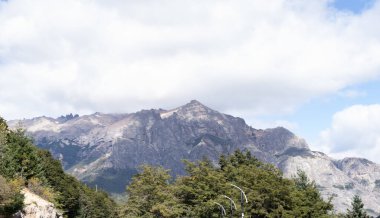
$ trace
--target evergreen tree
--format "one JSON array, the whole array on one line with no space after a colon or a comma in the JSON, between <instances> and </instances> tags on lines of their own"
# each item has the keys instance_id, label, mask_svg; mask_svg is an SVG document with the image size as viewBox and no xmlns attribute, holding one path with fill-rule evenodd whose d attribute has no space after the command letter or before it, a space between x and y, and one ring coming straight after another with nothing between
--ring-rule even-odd
<instances>
[{"instance_id":1,"label":"evergreen tree","mask_svg":"<svg viewBox=\"0 0 380 218\"><path fill-rule=\"evenodd\" d=\"M314 181L310 181L304 171L298 170L297 175L293 180L294 180L296 187L296 191L292 193L292 198L295 203L293 215L297 217L328 217L328 211L332 210L333 206L331 203L332 198L329 199L328 202L324 202L318 190Z\"/></svg>"},{"instance_id":2,"label":"evergreen tree","mask_svg":"<svg viewBox=\"0 0 380 218\"><path fill-rule=\"evenodd\" d=\"M361 199L358 195L356 195L353 197L352 204L351 202L352 207L351 210L348 210L347 213L346 217L349 218L367 218L369 217L366 213L364 209L364 205Z\"/></svg>"}]
</instances>

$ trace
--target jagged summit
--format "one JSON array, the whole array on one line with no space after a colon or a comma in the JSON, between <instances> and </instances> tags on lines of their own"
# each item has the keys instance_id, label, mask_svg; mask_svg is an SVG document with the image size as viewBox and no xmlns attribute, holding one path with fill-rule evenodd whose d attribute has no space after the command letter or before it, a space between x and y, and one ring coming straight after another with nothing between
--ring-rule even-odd
<instances>
[{"instance_id":1,"label":"jagged summit","mask_svg":"<svg viewBox=\"0 0 380 218\"><path fill-rule=\"evenodd\" d=\"M172 115L176 115L178 117L182 119L189 120L195 120L204 119L208 117L213 115L220 114L220 113L208 107L196 100L191 100L190 102L184 105L171 110L165 111L161 111L160 114L161 118L165 119L171 117Z\"/></svg>"},{"instance_id":2,"label":"jagged summit","mask_svg":"<svg viewBox=\"0 0 380 218\"><path fill-rule=\"evenodd\" d=\"M196 100L191 100L190 102L184 105L177 108L176 109L180 111L190 111L197 112L195 111L202 112L216 112L216 111L206 106L200 102Z\"/></svg>"},{"instance_id":3,"label":"jagged summit","mask_svg":"<svg viewBox=\"0 0 380 218\"><path fill-rule=\"evenodd\" d=\"M206 107L206 106L197 100L193 100L195 99L192 100L188 103L181 107Z\"/></svg>"}]
</instances>

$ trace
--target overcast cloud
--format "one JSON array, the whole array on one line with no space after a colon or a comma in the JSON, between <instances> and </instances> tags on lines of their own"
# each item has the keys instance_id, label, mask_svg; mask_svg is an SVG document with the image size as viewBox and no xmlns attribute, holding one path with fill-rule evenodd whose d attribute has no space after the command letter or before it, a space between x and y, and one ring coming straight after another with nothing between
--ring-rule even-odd
<instances>
[{"instance_id":1,"label":"overcast cloud","mask_svg":"<svg viewBox=\"0 0 380 218\"><path fill-rule=\"evenodd\" d=\"M12 0L0 2L0 87L1 115L9 119L42 115L57 116L68 112L89 113L97 111L108 112L131 112L142 108L175 107L193 99L197 99L212 107L224 111L235 111L242 114L285 113L293 111L296 107L312 98L336 92L350 85L379 77L380 69L380 29L374 27L380 19L380 8L379 4L361 14L342 13L329 6L328 1L303 1L299 0L243 1L120 1L68 0L62 1L40 0Z\"/></svg>"}]
</instances>

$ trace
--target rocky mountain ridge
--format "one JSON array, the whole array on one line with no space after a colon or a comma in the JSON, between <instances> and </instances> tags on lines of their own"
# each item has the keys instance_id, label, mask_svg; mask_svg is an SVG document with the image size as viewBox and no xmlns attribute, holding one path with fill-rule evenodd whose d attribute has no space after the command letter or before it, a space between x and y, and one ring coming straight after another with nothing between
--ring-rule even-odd
<instances>
[{"instance_id":1,"label":"rocky mountain ridge","mask_svg":"<svg viewBox=\"0 0 380 218\"><path fill-rule=\"evenodd\" d=\"M206 157L215 162L221 154L231 153L237 149L249 151L259 159L276 165L284 172L284 176L289 177L295 175L298 169L304 170L311 179L315 180L324 197L335 196L333 201L338 211L343 211L349 207L353 194L359 194L372 214L376 215L380 213L380 166L365 159L353 158L346 158L342 160L335 160L320 152L311 151L306 142L283 127L262 130L253 128L247 125L243 119L220 113L205 106L194 100L185 105L171 110L156 109L144 110L129 114L108 114L96 113L91 115L62 117L55 119L47 117L41 117L8 122L10 126L17 126L19 122L34 139L37 145L51 151L56 158L60 159L67 171L83 181L91 185L96 184L111 192L122 192L130 177L137 172L137 168L142 164L161 165L171 170L173 175L184 173L182 160L186 159L194 161Z\"/></svg>"}]
</instances>

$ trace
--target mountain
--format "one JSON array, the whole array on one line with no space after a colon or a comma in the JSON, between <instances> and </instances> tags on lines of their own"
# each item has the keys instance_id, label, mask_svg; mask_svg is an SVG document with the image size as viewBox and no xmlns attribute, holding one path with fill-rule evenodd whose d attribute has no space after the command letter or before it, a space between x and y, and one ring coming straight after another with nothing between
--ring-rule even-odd
<instances>
[{"instance_id":1,"label":"mountain","mask_svg":"<svg viewBox=\"0 0 380 218\"><path fill-rule=\"evenodd\" d=\"M253 128L247 125L243 119L224 114L209 108L194 100L185 105L171 110L156 109L146 110L128 114L110 114L96 113L91 115L79 116L68 115L56 119L47 117L10 121L9 125L15 127L21 124L39 147L50 150L53 155L61 161L66 171L92 186L96 185L110 192L123 192L130 179L137 171L141 164L160 165L171 170L172 175L179 175L184 173L183 159L194 161L206 157L216 164L220 154L229 154L238 149L249 151L260 160L274 164L281 169L286 177L294 176L298 169L305 171L311 180L315 180L324 197L334 196L333 202L337 210L344 212L349 207L354 194L359 194L372 214L376 215L380 214L380 166L365 159L353 158L346 158L342 160L335 160L320 152L311 151L305 141L283 127L262 130Z\"/></svg>"}]
</instances>

